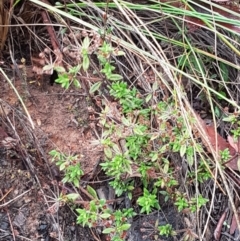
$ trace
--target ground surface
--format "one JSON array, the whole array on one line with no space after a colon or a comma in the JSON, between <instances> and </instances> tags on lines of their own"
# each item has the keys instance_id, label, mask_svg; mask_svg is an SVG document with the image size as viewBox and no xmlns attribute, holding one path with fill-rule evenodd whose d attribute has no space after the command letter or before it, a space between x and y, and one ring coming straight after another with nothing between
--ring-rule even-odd
<instances>
[{"instance_id":1,"label":"ground surface","mask_svg":"<svg viewBox=\"0 0 240 241\"><path fill-rule=\"evenodd\" d=\"M50 240L50 236L62 236L66 240L91 240L91 235L88 230L75 225L75 216L68 207L61 207L58 212L51 214L49 207L55 203L57 207L59 173L57 168L50 163L46 164L43 160L39 159L33 149L32 160L29 160L33 166L35 173L30 173L28 166L23 159L23 154L18 152L17 147L9 150L2 148L0 154L0 179L1 201L0 226L0 240L14 240L13 233L15 236L15 240ZM81 156L81 165L85 173L91 173L99 158L101 153L97 147L91 145L91 141L95 139L90 128L89 113L90 102L88 103L85 94L79 91L71 90L66 92L59 86L49 86L44 90L36 84L29 84L26 89L22 87L21 81L16 79L15 85L22 96L32 119L35 124L35 128L34 132L41 147L46 154L53 149L59 150L65 153L69 153ZM24 114L15 94L5 81L1 78L1 104L5 106L8 113L1 113L1 122L2 130L15 139L20 138L22 142L30 145L26 149L30 154L32 145L31 134L26 132L23 125L29 126L26 119L21 123L15 123L16 127L15 133L10 127L6 119L14 120L14 117ZM38 183L35 178L37 175Z\"/></svg>"},{"instance_id":2,"label":"ground surface","mask_svg":"<svg viewBox=\"0 0 240 241\"><path fill-rule=\"evenodd\" d=\"M105 197L110 196L109 191L108 180L100 170L99 164L102 159L102 150L100 146L95 144L102 131L98 125L98 118L101 110L97 107L96 103L85 88L77 89L72 87L66 91L59 85L55 84L51 87L48 76L40 76L40 79L32 73L33 66L28 66L33 60L30 52L37 56L39 52L37 39L42 38L41 43L52 48L46 28L36 29L36 35L31 41L28 33L19 31L19 27L13 28L11 30L14 54L14 59L18 60L19 67L21 58L26 58L27 68L26 82L23 74L12 70L12 61L10 57L9 42L4 50L6 58L1 56L0 66L5 71L23 100L34 124L33 129L25 111L17 96L5 78L0 75L0 241L20 240L63 241L87 241L96 240L107 241L106 237L100 235L102 229L88 229L76 224L76 215L73 208L60 202L59 196L73 192L81 193L83 201L90 201L83 191L87 184L94 186L95 190L103 190ZM139 215L130 221L132 225L127 235L126 241L143 241L160 240L176 241L188 234L197 240L195 233L191 233L198 225L198 217L193 215L189 222L189 213L180 213L169 203L163 205L160 200L161 210L154 212L150 215L142 214L136 204L136 197L129 205L128 199L123 197L123 201L113 208L125 207L131 205ZM52 162L48 152L54 149L69 155L78 155L78 159L84 172L81 182L81 190L75 189L71 186L61 184L62 174ZM216 192L216 200L214 204L215 209L205 233L205 241L213 240L213 233L221 216L230 205L227 198ZM199 98L194 99L202 90L195 86L186 84L193 108L200 114L203 119L211 119L209 103ZM150 72L147 65L146 70L138 69L133 71L129 67L129 72L138 79L143 75L148 80L142 84L140 80L135 82L143 95L152 91L150 87L153 83ZM212 45L216 35L205 31L198 31L195 37L200 39L193 41L200 41L199 45L208 47ZM178 236L171 238L160 237L156 226L170 223L177 232ZM63 44L70 45L75 49L75 43L70 36L66 35L67 43L60 39ZM201 227L205 227L205 223L208 217L208 209L203 209L206 214L201 216ZM229 240L227 226L223 229L227 231L221 237L221 241ZM227 55L227 59L234 59L227 53L225 44L220 46L223 53ZM175 54L169 52L168 58L173 59L181 54L178 49ZM31 6L25 13L28 18L29 12L34 13ZM109 106L116 111L115 104L108 101ZM123 67L122 76L129 75ZM231 223L232 213L228 218L227 224ZM212 185L210 181L206 186L211 190ZM99 80L92 78L92 84ZM162 29L158 24L154 29ZM182 160L177 166L182 168ZM81 34L80 43L85 35ZM17 17L20 10L16 9ZM165 90L161 87L159 93ZM21 16L26 22L30 21ZM126 67L131 62L131 57ZM236 231L235 238L239 235ZM171 34L175 35L175 29ZM77 63L71 63L74 67ZM6 67L2 62L7 63ZM170 24L168 29L172 29ZM169 44L169 49L173 48ZM148 15L146 19L150 19ZM94 41L90 34L90 38Z\"/></svg>"},{"instance_id":3,"label":"ground surface","mask_svg":"<svg viewBox=\"0 0 240 241\"><path fill-rule=\"evenodd\" d=\"M2 141L6 136L15 139L15 145L8 148L1 146L0 157L0 240L80 240L104 240L104 237L97 237L98 233L95 229L95 234L87 228L76 225L76 216L69 206L61 206L58 200L59 195L65 189L60 185L61 177L57 167L51 162L48 152L53 149L69 154L79 155L79 160L85 175L83 179L90 180L95 176L96 168L101 158L102 153L100 148L92 143L96 138L96 122L97 114L94 110L94 105L91 100L82 89L71 89L66 91L56 84L51 86L46 78L46 83L38 83L30 73L27 85L23 85L20 79L15 78L14 84L24 101L35 126L34 131L31 127L25 113L14 92L3 77L0 82L1 96L0 137ZM132 227L129 232L127 240L153 240L159 236L154 228L157 220L159 224L171 223L176 229L180 229L181 223L176 211L171 206L163 208L163 212L157 212L149 216L145 215L133 220ZM108 182L103 182L99 188L108 188ZM171 237L163 240L173 240Z\"/></svg>"}]
</instances>

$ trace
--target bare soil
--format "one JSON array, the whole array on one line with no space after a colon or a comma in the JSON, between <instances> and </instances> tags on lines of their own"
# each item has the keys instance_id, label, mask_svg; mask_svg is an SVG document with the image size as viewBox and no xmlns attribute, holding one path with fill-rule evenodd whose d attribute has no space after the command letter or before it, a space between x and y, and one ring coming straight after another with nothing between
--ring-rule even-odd
<instances>
[{"instance_id":1,"label":"bare soil","mask_svg":"<svg viewBox=\"0 0 240 241\"><path fill-rule=\"evenodd\" d=\"M78 155L83 171L89 176L101 157L101 150L96 146L91 145L91 142L96 139L94 132L90 126L94 127L94 114L90 112L92 103L82 90L71 89L67 91L63 90L59 85L52 86L44 82L45 88L29 75L27 86L22 83L16 77L14 84L23 99L29 113L35 126L33 130L30 125L25 113L17 97L4 78L0 80L1 97L0 128L0 142L4 139L6 135L16 140L14 147L6 148L1 145L0 154L0 240L93 240L91 232L87 228L83 228L76 224L76 216L68 206L61 207L58 198L63 188L59 186L61 175L48 156L48 152L53 149L57 150L70 155ZM37 153L40 149L41 154Z\"/></svg>"}]
</instances>

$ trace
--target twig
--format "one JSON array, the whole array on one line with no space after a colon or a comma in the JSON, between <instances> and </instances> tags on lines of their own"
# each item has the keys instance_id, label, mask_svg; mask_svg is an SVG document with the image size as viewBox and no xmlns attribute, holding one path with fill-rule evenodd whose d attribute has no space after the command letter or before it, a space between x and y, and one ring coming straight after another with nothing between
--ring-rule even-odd
<instances>
[{"instance_id":1,"label":"twig","mask_svg":"<svg viewBox=\"0 0 240 241\"><path fill-rule=\"evenodd\" d=\"M29 239L21 235L16 235L16 237L18 237L22 239L24 239L28 241L32 241L32 239ZM1 229L0 228L0 232L2 232L6 234L6 236L12 235L11 234L11 233L5 230ZM1 238L3 238L2 236ZM4 237L5 237L5 236L4 235Z\"/></svg>"},{"instance_id":2,"label":"twig","mask_svg":"<svg viewBox=\"0 0 240 241\"><path fill-rule=\"evenodd\" d=\"M101 240L97 238L92 229L90 229L91 232L93 236L96 241L101 241Z\"/></svg>"},{"instance_id":3,"label":"twig","mask_svg":"<svg viewBox=\"0 0 240 241\"><path fill-rule=\"evenodd\" d=\"M9 208L5 207L9 221L10 227L12 232L12 236L14 241L16 240L14 231L13 227L9 213L8 209Z\"/></svg>"},{"instance_id":4,"label":"twig","mask_svg":"<svg viewBox=\"0 0 240 241\"><path fill-rule=\"evenodd\" d=\"M54 51L58 49L59 49L59 44L56 37L54 30L52 26L48 15L46 11L44 9L41 13L43 20L44 24L46 24L46 27L50 37L51 43L53 47Z\"/></svg>"},{"instance_id":5,"label":"twig","mask_svg":"<svg viewBox=\"0 0 240 241\"><path fill-rule=\"evenodd\" d=\"M9 213L8 209L6 206L5 208L8 218L11 230L13 239L15 241L16 240L14 231L13 227ZM1 189L0 192L2 197L3 196L1 199L1 200L5 200L4 199L9 193L12 189L12 187L4 196Z\"/></svg>"},{"instance_id":6,"label":"twig","mask_svg":"<svg viewBox=\"0 0 240 241\"><path fill-rule=\"evenodd\" d=\"M0 204L0 208L6 207L7 206L15 201L19 198L23 196L31 190L32 189L30 189L26 191L13 199L1 205Z\"/></svg>"},{"instance_id":7,"label":"twig","mask_svg":"<svg viewBox=\"0 0 240 241\"><path fill-rule=\"evenodd\" d=\"M12 187L11 189L9 189L5 195L0 199L0 203L13 189Z\"/></svg>"},{"instance_id":8,"label":"twig","mask_svg":"<svg viewBox=\"0 0 240 241\"><path fill-rule=\"evenodd\" d=\"M44 9L41 13L43 20L43 21L46 25L47 30L51 41L52 47L53 45L53 50L56 57L55 61L54 62L58 65L62 66L62 61L63 57L61 52L59 48L59 44L55 34L55 32L52 25L51 24L50 19L47 12Z\"/></svg>"},{"instance_id":9,"label":"twig","mask_svg":"<svg viewBox=\"0 0 240 241\"><path fill-rule=\"evenodd\" d=\"M81 192L82 192L92 200L95 200L95 198L91 195L83 188L80 186L79 188Z\"/></svg>"}]
</instances>

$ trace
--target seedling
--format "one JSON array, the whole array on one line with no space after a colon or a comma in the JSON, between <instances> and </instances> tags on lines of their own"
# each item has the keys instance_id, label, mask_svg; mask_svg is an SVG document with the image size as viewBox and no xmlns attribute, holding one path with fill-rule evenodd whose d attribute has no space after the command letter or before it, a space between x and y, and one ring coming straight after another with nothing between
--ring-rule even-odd
<instances>
[{"instance_id":1,"label":"seedling","mask_svg":"<svg viewBox=\"0 0 240 241\"><path fill-rule=\"evenodd\" d=\"M126 231L130 228L131 224L127 223L128 218L133 218L136 214L132 208L114 211L107 208L106 201L101 199L102 200L93 200L87 205L83 208L76 209L78 215L77 219L77 223L89 227L102 227L104 228L102 233L108 234L111 240L119 241L123 241L126 235Z\"/></svg>"},{"instance_id":2,"label":"seedling","mask_svg":"<svg viewBox=\"0 0 240 241\"><path fill-rule=\"evenodd\" d=\"M164 225L162 225L158 226L158 230L160 235L165 236L167 237L176 235L176 233L173 229L172 225L168 224Z\"/></svg>"},{"instance_id":3,"label":"seedling","mask_svg":"<svg viewBox=\"0 0 240 241\"><path fill-rule=\"evenodd\" d=\"M157 195L156 194L152 194L146 189L144 189L144 191L143 196L139 197L137 201L138 205L142 207L140 212L142 213L146 212L148 215L152 210L153 208L160 209L159 203L157 199Z\"/></svg>"},{"instance_id":4,"label":"seedling","mask_svg":"<svg viewBox=\"0 0 240 241\"><path fill-rule=\"evenodd\" d=\"M64 173L64 178L62 179L63 183L69 182L74 184L77 187L79 187L79 184L81 176L85 173L83 171L81 168L79 158L76 154L76 156L72 156L70 155L68 156L59 152L55 150L53 150L48 153L52 156L52 162L55 162L57 166L59 166L60 171L63 171Z\"/></svg>"}]
</instances>

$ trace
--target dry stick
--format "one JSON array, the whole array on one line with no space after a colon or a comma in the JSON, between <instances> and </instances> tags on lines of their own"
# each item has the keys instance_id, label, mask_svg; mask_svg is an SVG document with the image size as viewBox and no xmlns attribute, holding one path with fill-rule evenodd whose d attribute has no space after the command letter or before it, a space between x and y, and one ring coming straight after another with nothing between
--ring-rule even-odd
<instances>
[{"instance_id":1,"label":"dry stick","mask_svg":"<svg viewBox=\"0 0 240 241\"><path fill-rule=\"evenodd\" d=\"M30 189L26 191L13 199L1 205L0 204L0 208L6 207L7 206L15 201L19 198L23 196L31 190L32 189Z\"/></svg>"},{"instance_id":2,"label":"dry stick","mask_svg":"<svg viewBox=\"0 0 240 241\"><path fill-rule=\"evenodd\" d=\"M43 20L43 22L47 24L47 26L46 26L51 42L51 43L53 47L54 53L56 56L55 64L56 62L58 66L59 65L62 66L62 61L63 57L61 52L59 48L59 44L55 34L55 32L52 25L50 24L52 24L49 17L47 12L44 9L41 13Z\"/></svg>"},{"instance_id":3,"label":"dry stick","mask_svg":"<svg viewBox=\"0 0 240 241\"><path fill-rule=\"evenodd\" d=\"M25 237L20 235L17 235L15 236L21 238L21 240L33 241L31 240L33 239L29 239ZM5 230L1 229L0 228L0 232L5 233L7 237L8 236L11 235L9 234L11 233ZM3 238L2 236L1 238ZM4 235L4 237L5 237L5 236Z\"/></svg>"},{"instance_id":4,"label":"dry stick","mask_svg":"<svg viewBox=\"0 0 240 241\"><path fill-rule=\"evenodd\" d=\"M95 198L91 195L83 188L80 186L79 188L81 192L82 192L92 200L95 200Z\"/></svg>"},{"instance_id":5,"label":"dry stick","mask_svg":"<svg viewBox=\"0 0 240 241\"><path fill-rule=\"evenodd\" d=\"M14 241L16 240L13 226L11 220L8 209L6 206L5 208L7 212L7 214L9 221L10 227L12 232L12 236Z\"/></svg>"},{"instance_id":6,"label":"dry stick","mask_svg":"<svg viewBox=\"0 0 240 241\"><path fill-rule=\"evenodd\" d=\"M101 241L101 240L97 238L92 229L90 229L91 232L93 236L96 241Z\"/></svg>"},{"instance_id":7,"label":"dry stick","mask_svg":"<svg viewBox=\"0 0 240 241\"><path fill-rule=\"evenodd\" d=\"M5 197L14 189L12 188L7 191L7 192L0 200L1 202L4 198L5 200Z\"/></svg>"},{"instance_id":8,"label":"dry stick","mask_svg":"<svg viewBox=\"0 0 240 241\"><path fill-rule=\"evenodd\" d=\"M43 19L43 23L46 23L47 24L46 27L50 37L51 43L53 47L54 51L59 49L58 41L57 41L55 33L53 27L50 25L53 23L51 23L48 15L46 11L44 9L41 13Z\"/></svg>"},{"instance_id":9,"label":"dry stick","mask_svg":"<svg viewBox=\"0 0 240 241\"><path fill-rule=\"evenodd\" d=\"M16 240L13 227L9 213L8 209L6 206L5 209L6 210L9 221L10 227L12 232L12 236L14 241ZM4 196L3 195L2 190L0 190L1 196L2 196L4 197L2 197L1 201L2 200L3 200L5 199L3 198L7 196L5 194ZM12 187L10 190L11 192ZM9 192L8 190L7 195Z\"/></svg>"}]
</instances>

